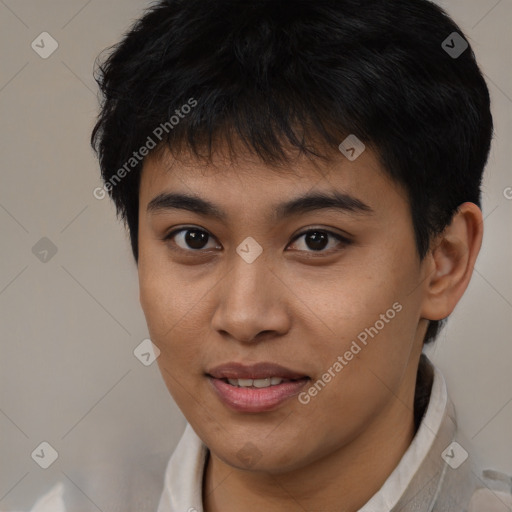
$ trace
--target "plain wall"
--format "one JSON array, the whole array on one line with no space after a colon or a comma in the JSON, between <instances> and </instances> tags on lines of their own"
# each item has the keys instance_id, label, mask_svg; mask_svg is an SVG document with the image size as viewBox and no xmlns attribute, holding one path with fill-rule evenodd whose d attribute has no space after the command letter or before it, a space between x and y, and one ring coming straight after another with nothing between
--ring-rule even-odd
<instances>
[{"instance_id":1,"label":"plain wall","mask_svg":"<svg viewBox=\"0 0 512 512\"><path fill-rule=\"evenodd\" d=\"M149 335L138 300L137 274L127 237L110 201L95 199L93 189L101 185L97 163L88 142L98 108L97 88L92 76L94 59L105 48L115 42L149 3L135 0L7 0L0 2L0 229L1 235L0 304L0 510L29 509L36 498L59 480L65 483L76 510L155 510L165 465L186 423L167 391L155 364L145 368L133 354L134 348ZM510 64L512 5L510 0L446 0L439 3L448 10L468 36L490 87L496 133L483 185L484 240L471 285L434 346L427 351L442 370L464 434L471 440L466 449L484 466L512 474L512 342L512 187L510 164L512 160L512 68ZM44 440L59 452L58 460L46 471L38 467L29 455ZM60 45L50 57L44 60L30 47L33 40L46 30ZM32 248L45 236L57 247L57 253L44 263L33 254Z\"/></svg>"}]
</instances>

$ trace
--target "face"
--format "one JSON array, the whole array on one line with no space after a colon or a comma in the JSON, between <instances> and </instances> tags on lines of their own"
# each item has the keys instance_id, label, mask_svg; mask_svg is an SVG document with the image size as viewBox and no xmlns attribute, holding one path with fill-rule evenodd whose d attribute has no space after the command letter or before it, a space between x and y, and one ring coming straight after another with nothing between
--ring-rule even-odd
<instances>
[{"instance_id":1,"label":"face","mask_svg":"<svg viewBox=\"0 0 512 512\"><path fill-rule=\"evenodd\" d=\"M269 168L251 156L231 162L219 155L210 166L190 158L173 159L170 155L146 161L141 178L139 225L139 260L140 298L152 341L161 351L158 362L164 381L184 416L215 456L233 467L277 473L298 469L349 445L361 435L374 435L389 417L412 416L410 407L403 406L413 398L417 363L424 331L420 314L422 301L421 282L426 275L416 251L411 218L406 193L383 173L374 154L368 149L352 163L340 153L329 165L300 157L287 169Z\"/></svg>"}]
</instances>

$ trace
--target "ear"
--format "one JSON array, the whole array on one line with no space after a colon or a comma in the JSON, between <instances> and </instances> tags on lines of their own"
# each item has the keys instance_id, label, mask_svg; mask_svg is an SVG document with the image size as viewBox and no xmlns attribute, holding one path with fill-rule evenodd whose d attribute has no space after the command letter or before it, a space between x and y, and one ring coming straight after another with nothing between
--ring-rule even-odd
<instances>
[{"instance_id":1,"label":"ear","mask_svg":"<svg viewBox=\"0 0 512 512\"><path fill-rule=\"evenodd\" d=\"M472 274L476 259L480 250L483 234L483 220L482 213L479 207L473 203L466 202L459 207L451 222L440 235L436 237L424 261L425 267L424 296L421 314L422 318L430 320L440 320L449 316L467 288Z\"/></svg>"}]
</instances>

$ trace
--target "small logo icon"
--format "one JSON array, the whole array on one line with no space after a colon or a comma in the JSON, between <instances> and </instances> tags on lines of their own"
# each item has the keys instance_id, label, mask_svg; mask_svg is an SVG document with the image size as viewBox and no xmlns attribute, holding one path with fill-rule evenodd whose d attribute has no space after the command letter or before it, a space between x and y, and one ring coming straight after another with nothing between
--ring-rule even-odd
<instances>
[{"instance_id":1,"label":"small logo icon","mask_svg":"<svg viewBox=\"0 0 512 512\"><path fill-rule=\"evenodd\" d=\"M359 139L354 134L350 134L347 138L346 137L338 147L341 153L350 161L354 161L364 152L366 148L363 142Z\"/></svg>"},{"instance_id":2,"label":"small logo icon","mask_svg":"<svg viewBox=\"0 0 512 512\"><path fill-rule=\"evenodd\" d=\"M247 442L237 453L237 457L244 466L251 467L259 461L263 455L261 451L251 442Z\"/></svg>"},{"instance_id":3,"label":"small logo icon","mask_svg":"<svg viewBox=\"0 0 512 512\"><path fill-rule=\"evenodd\" d=\"M254 238L248 237L237 247L236 251L246 262L250 264L256 260L260 256L263 251L263 249Z\"/></svg>"},{"instance_id":4,"label":"small logo icon","mask_svg":"<svg viewBox=\"0 0 512 512\"><path fill-rule=\"evenodd\" d=\"M45 59L49 58L57 49L59 45L57 41L47 32L43 32L37 36L31 44L32 49L42 58Z\"/></svg>"},{"instance_id":5,"label":"small logo icon","mask_svg":"<svg viewBox=\"0 0 512 512\"><path fill-rule=\"evenodd\" d=\"M452 32L442 43L442 47L453 59L457 59L469 46L468 42L457 32Z\"/></svg>"},{"instance_id":6,"label":"small logo icon","mask_svg":"<svg viewBox=\"0 0 512 512\"><path fill-rule=\"evenodd\" d=\"M512 200L512 187L506 187L503 192L504 197L508 200Z\"/></svg>"},{"instance_id":7,"label":"small logo icon","mask_svg":"<svg viewBox=\"0 0 512 512\"><path fill-rule=\"evenodd\" d=\"M48 263L56 254L58 249L52 241L45 237L42 237L32 248L32 253L43 263Z\"/></svg>"},{"instance_id":8,"label":"small logo icon","mask_svg":"<svg viewBox=\"0 0 512 512\"><path fill-rule=\"evenodd\" d=\"M58 452L47 442L42 442L31 454L32 459L43 469L47 469L57 460L58 456Z\"/></svg>"},{"instance_id":9,"label":"small logo icon","mask_svg":"<svg viewBox=\"0 0 512 512\"><path fill-rule=\"evenodd\" d=\"M161 352L157 346L152 343L150 339L144 339L134 350L134 354L137 359L145 366L149 366L159 357Z\"/></svg>"},{"instance_id":10,"label":"small logo icon","mask_svg":"<svg viewBox=\"0 0 512 512\"><path fill-rule=\"evenodd\" d=\"M468 453L458 442L454 441L445 449L441 455L443 459L452 469L456 469L462 465L464 461L468 458Z\"/></svg>"}]
</instances>

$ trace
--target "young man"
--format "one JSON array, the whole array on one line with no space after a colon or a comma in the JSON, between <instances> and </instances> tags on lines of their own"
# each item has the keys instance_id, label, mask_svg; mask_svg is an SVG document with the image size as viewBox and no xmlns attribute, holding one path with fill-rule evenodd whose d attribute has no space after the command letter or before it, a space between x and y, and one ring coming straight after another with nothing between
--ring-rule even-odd
<instances>
[{"instance_id":1,"label":"young man","mask_svg":"<svg viewBox=\"0 0 512 512\"><path fill-rule=\"evenodd\" d=\"M116 47L101 67L98 80L105 100L91 140L99 155L104 185L97 194L110 194L128 228L140 279L140 299L164 381L189 424L168 466L158 512L399 511L474 511L509 510L512 502L506 493L489 489L465 451L442 375L421 352L425 343L431 343L467 288L482 241L483 221L480 206L480 184L492 137L489 94L470 47L458 26L438 7L426 0L215 0L168 0L155 3Z\"/></svg>"}]
</instances>

